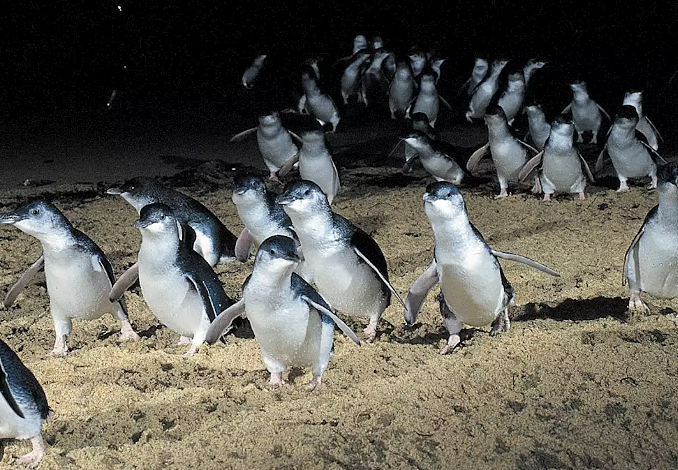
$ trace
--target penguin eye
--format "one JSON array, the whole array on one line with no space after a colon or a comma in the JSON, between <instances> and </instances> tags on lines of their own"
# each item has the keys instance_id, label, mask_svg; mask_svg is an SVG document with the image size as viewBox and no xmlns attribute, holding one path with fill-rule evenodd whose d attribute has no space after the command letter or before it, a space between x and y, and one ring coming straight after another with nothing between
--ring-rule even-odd
<instances>
[{"instance_id":1,"label":"penguin eye","mask_svg":"<svg viewBox=\"0 0 678 470\"><path fill-rule=\"evenodd\" d=\"M270 255L275 255L276 253L274 249L270 249L269 252Z\"/></svg>"},{"instance_id":2,"label":"penguin eye","mask_svg":"<svg viewBox=\"0 0 678 470\"><path fill-rule=\"evenodd\" d=\"M34 208L32 209L30 209L29 212L31 215L38 215L40 211L38 210L40 209Z\"/></svg>"},{"instance_id":3,"label":"penguin eye","mask_svg":"<svg viewBox=\"0 0 678 470\"><path fill-rule=\"evenodd\" d=\"M307 189L304 193L305 196L309 196L311 193L310 189Z\"/></svg>"},{"instance_id":4,"label":"penguin eye","mask_svg":"<svg viewBox=\"0 0 678 470\"><path fill-rule=\"evenodd\" d=\"M165 220L166 216L165 214L162 214L160 217L161 220Z\"/></svg>"}]
</instances>

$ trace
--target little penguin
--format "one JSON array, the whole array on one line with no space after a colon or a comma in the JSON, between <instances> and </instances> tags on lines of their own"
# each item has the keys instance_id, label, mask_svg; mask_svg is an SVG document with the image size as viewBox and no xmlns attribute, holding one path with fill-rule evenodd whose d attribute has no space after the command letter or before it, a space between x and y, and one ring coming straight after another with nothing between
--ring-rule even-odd
<instances>
[{"instance_id":1,"label":"little penguin","mask_svg":"<svg viewBox=\"0 0 678 470\"><path fill-rule=\"evenodd\" d=\"M296 156L299 149L292 139L293 136L299 140L298 136L292 133L283 126L278 112L273 111L258 117L258 127L248 129L233 136L229 142L236 142L242 140L251 133L256 132L258 147L266 166L270 173L269 178L273 181L279 181L278 176L279 171L287 161Z\"/></svg>"},{"instance_id":2,"label":"little penguin","mask_svg":"<svg viewBox=\"0 0 678 470\"><path fill-rule=\"evenodd\" d=\"M593 100L590 97L587 90L586 82L578 81L569 85L573 93L573 99L571 103L562 110L561 114L565 114L571 112L573 119L575 129L577 133L577 143L583 143L583 133L587 131L592 131L592 137L591 143L596 144L599 130L602 124L602 114L611 122L609 114Z\"/></svg>"},{"instance_id":3,"label":"little penguin","mask_svg":"<svg viewBox=\"0 0 678 470\"><path fill-rule=\"evenodd\" d=\"M287 185L283 193L275 199L290 217L302 248L306 266L319 292L333 308L350 316L367 316L371 319L364 331L367 341L373 341L376 336L376 329L379 318L390 302L391 292L400 300L399 296L388 281L387 265L383 254L377 243L366 233L340 215L333 212L325 194L318 185L310 181L301 180Z\"/></svg>"},{"instance_id":4,"label":"little penguin","mask_svg":"<svg viewBox=\"0 0 678 470\"><path fill-rule=\"evenodd\" d=\"M439 306L450 338L440 354L452 353L460 344L460 334L464 324L480 327L492 324L491 335L509 331L509 306L514 303L514 291L498 262L498 258L520 262L554 276L559 276L557 272L537 262L523 256L497 251L488 246L481 234L469 220L462 196L455 185L445 182L429 184L424 195L424 210L431 224L435 240L434 258L431 264L414 282L406 299L404 317L406 325L411 326L415 323L420 310L429 291L438 283L440 287Z\"/></svg>"},{"instance_id":5,"label":"little penguin","mask_svg":"<svg viewBox=\"0 0 678 470\"><path fill-rule=\"evenodd\" d=\"M16 462L31 468L37 468L44 455L45 448L42 436L42 424L48 418L50 411L45 393L43 389L31 371L25 366L17 355L4 341L0 340L0 439L30 439L32 446L32 452L16 458Z\"/></svg>"},{"instance_id":6,"label":"little penguin","mask_svg":"<svg viewBox=\"0 0 678 470\"><path fill-rule=\"evenodd\" d=\"M211 343L216 342L234 319L245 312L260 348L264 363L270 374L270 385L284 385L283 373L288 367L311 366L313 377L307 386L312 389L321 384L322 376L333 354L335 324L359 345L360 341L354 332L332 312L331 308L315 289L294 272L300 260L295 240L282 235L275 235L266 239L259 247L252 273L244 283L242 299L220 314L209 328L206 340Z\"/></svg>"},{"instance_id":7,"label":"little penguin","mask_svg":"<svg viewBox=\"0 0 678 470\"><path fill-rule=\"evenodd\" d=\"M495 166L500 187L500 192L494 199L508 197L508 182L518 182L520 171L530 158L539 152L513 135L503 110L499 105L489 107L484 117L488 128L488 143L473 153L467 163L467 170L472 173L480 160L490 152ZM532 192L539 192L539 180L535 175L535 184Z\"/></svg>"},{"instance_id":8,"label":"little penguin","mask_svg":"<svg viewBox=\"0 0 678 470\"><path fill-rule=\"evenodd\" d=\"M526 90L525 78L522 71L520 71L509 74L507 88L501 95L498 101L499 106L501 106L505 113L509 126L513 123L514 118L518 115L522 108Z\"/></svg>"},{"instance_id":9,"label":"little penguin","mask_svg":"<svg viewBox=\"0 0 678 470\"><path fill-rule=\"evenodd\" d=\"M191 346L184 356L195 354L204 341L209 325L222 311L231 306L233 302L226 294L218 277L209 264L191 248L192 229L186 225L182 225L169 206L158 202L142 207L139 218L133 225L141 231L142 241L138 256L138 274L143 296L151 311L162 324L179 333L182 337L180 344L190 342ZM184 231L182 240L179 235L179 227Z\"/></svg>"},{"instance_id":10,"label":"little penguin","mask_svg":"<svg viewBox=\"0 0 678 470\"><path fill-rule=\"evenodd\" d=\"M361 85L361 89L362 101L368 106L368 96L378 98L388 95L389 81L382 70L385 62L392 54L392 52L384 49L376 49L370 58L369 63L362 76ZM369 101L373 101L371 97Z\"/></svg>"},{"instance_id":11,"label":"little penguin","mask_svg":"<svg viewBox=\"0 0 678 470\"><path fill-rule=\"evenodd\" d=\"M529 133L525 136L529 135L532 142L535 148L540 151L543 150L545 143L549 136L551 129L551 127L546 120L542 105L535 103L526 106L528 121Z\"/></svg>"},{"instance_id":12,"label":"little penguin","mask_svg":"<svg viewBox=\"0 0 678 470\"><path fill-rule=\"evenodd\" d=\"M476 57L474 62L474 66L470 77L460 88L458 94L459 96L466 87L467 93L470 98L475 91L477 86L480 84L487 74L489 66L488 62L484 58Z\"/></svg>"},{"instance_id":13,"label":"little penguin","mask_svg":"<svg viewBox=\"0 0 678 470\"><path fill-rule=\"evenodd\" d=\"M284 176L298 159L299 172L302 179L312 181L318 185L325 193L330 204L332 203L340 188L340 182L338 172L326 143L325 133L321 130L307 130L301 134L302 142L302 146L296 158L292 160L280 171Z\"/></svg>"},{"instance_id":14,"label":"little penguin","mask_svg":"<svg viewBox=\"0 0 678 470\"><path fill-rule=\"evenodd\" d=\"M526 89L531 78L535 71L539 70L545 66L547 62L542 60L534 59L530 59L523 68L523 73L525 85Z\"/></svg>"},{"instance_id":15,"label":"little penguin","mask_svg":"<svg viewBox=\"0 0 678 470\"><path fill-rule=\"evenodd\" d=\"M641 91L634 90L626 93L623 101L623 105L632 105L637 111L639 118L637 126L637 130L643 134L647 140L648 144L656 151L659 145L659 140L662 140L662 136L654 125L643 112L642 101L643 92Z\"/></svg>"},{"instance_id":16,"label":"little penguin","mask_svg":"<svg viewBox=\"0 0 678 470\"><path fill-rule=\"evenodd\" d=\"M267 55L263 54L257 56L254 60L251 66L246 69L243 74L241 80L244 87L249 89L254 87L254 84L264 66Z\"/></svg>"},{"instance_id":17,"label":"little penguin","mask_svg":"<svg viewBox=\"0 0 678 470\"><path fill-rule=\"evenodd\" d=\"M242 262L248 259L252 243L258 247L265 239L275 235L284 235L290 237L294 237L291 220L280 205L275 202L275 195L268 191L264 182L260 177L252 175L245 175L236 178L232 196L232 200L236 207L239 217L245 226L237 240L235 250L236 258Z\"/></svg>"},{"instance_id":18,"label":"little penguin","mask_svg":"<svg viewBox=\"0 0 678 470\"><path fill-rule=\"evenodd\" d=\"M43 250L42 259L43 260L48 294L50 299L50 308L55 328L56 338L51 355L64 357L68 352L66 337L72 331L72 319L94 320L109 312L122 323L120 341L137 340L138 336L134 331L128 319L124 299L117 301L109 300L108 295L115 280L112 267L101 249L86 235L73 227L70 221L53 205L47 202L39 200L20 205L15 211L0 215L0 223L11 224L40 241ZM26 279L24 285L30 280Z\"/></svg>"},{"instance_id":19,"label":"little penguin","mask_svg":"<svg viewBox=\"0 0 678 470\"><path fill-rule=\"evenodd\" d=\"M371 53L366 50L360 50L352 58L342 73L340 89L344 104L348 104L348 99L353 96L359 91L359 87L361 80L361 73L363 68L363 64L370 58ZM364 96L361 92L360 97Z\"/></svg>"},{"instance_id":20,"label":"little penguin","mask_svg":"<svg viewBox=\"0 0 678 470\"><path fill-rule=\"evenodd\" d=\"M466 114L466 118L469 122L473 122L473 119L482 119L492 99L498 90L498 82L499 76L504 68L508 64L508 60L495 60L492 65L489 73L474 90Z\"/></svg>"},{"instance_id":21,"label":"little penguin","mask_svg":"<svg viewBox=\"0 0 678 470\"><path fill-rule=\"evenodd\" d=\"M309 79L302 83L304 87L304 95L306 99L305 103L306 107L310 112L322 126L328 123L332 124L332 132L336 132L337 127L340 121L340 117L339 112L332 98L320 90L315 79Z\"/></svg>"},{"instance_id":22,"label":"little penguin","mask_svg":"<svg viewBox=\"0 0 678 470\"><path fill-rule=\"evenodd\" d=\"M395 74L391 83L389 90L389 108L392 119L396 119L397 115L404 115L411 103L414 97L415 86L414 77L410 64L406 61L401 59L397 61Z\"/></svg>"},{"instance_id":23,"label":"little penguin","mask_svg":"<svg viewBox=\"0 0 678 470\"><path fill-rule=\"evenodd\" d=\"M412 120L411 125L413 131L420 131L427 135L432 140L437 140L438 137L437 132L429 123L428 116L424 113L413 113L411 117ZM416 150L411 145L405 145L405 157L406 165L413 158L417 156ZM403 140L400 139L389 156L390 157ZM410 167L408 169L406 172L412 171Z\"/></svg>"},{"instance_id":24,"label":"little penguin","mask_svg":"<svg viewBox=\"0 0 678 470\"><path fill-rule=\"evenodd\" d=\"M450 105L438 94L436 87L437 74L429 67L426 67L420 75L420 84L418 92L412 106L412 113L416 113L420 112L426 114L432 127L435 127L435 123L437 119L441 101L451 109Z\"/></svg>"},{"instance_id":25,"label":"little penguin","mask_svg":"<svg viewBox=\"0 0 678 470\"><path fill-rule=\"evenodd\" d=\"M673 162L660 168L658 176L658 204L649 211L640 229L626 252L623 267L623 284L628 283L630 292L629 309L632 313L639 312L649 313L649 309L640 298L640 293L644 292L659 298L678 298L678 164ZM678 326L678 316L674 321Z\"/></svg>"},{"instance_id":26,"label":"little penguin","mask_svg":"<svg viewBox=\"0 0 678 470\"><path fill-rule=\"evenodd\" d=\"M620 185L616 192L624 192L630 190L626 181L630 178L640 178L646 176L651 178L650 188L657 188L657 167L653 157L666 164L666 161L660 156L645 142L637 137L643 135L635 131L638 121L638 115L635 108L630 105L623 105L617 115L608 135L606 143L599 155L596 164L595 171L599 173L603 168L605 150L609 154L616 172L620 181Z\"/></svg>"},{"instance_id":27,"label":"little penguin","mask_svg":"<svg viewBox=\"0 0 678 470\"><path fill-rule=\"evenodd\" d=\"M447 181L459 185L463 179L465 175L463 168L463 162L458 162L437 142L428 137L424 132L418 131L414 131L404 135L402 138L408 146L412 147L421 161L423 167L438 181ZM409 173L416 157L407 161L403 169L403 173Z\"/></svg>"},{"instance_id":28,"label":"little penguin","mask_svg":"<svg viewBox=\"0 0 678 470\"><path fill-rule=\"evenodd\" d=\"M542 151L526 163L519 175L521 181L527 178L540 163L541 169L539 176L542 189L544 193L543 200L548 202L552 194L557 192L574 193L578 194L580 200L586 199L584 191L587 177L594 183L594 178L587 163L573 145L574 126L572 120L564 115L560 115L552 123L550 134ZM582 165L586 173L582 169Z\"/></svg>"}]
</instances>

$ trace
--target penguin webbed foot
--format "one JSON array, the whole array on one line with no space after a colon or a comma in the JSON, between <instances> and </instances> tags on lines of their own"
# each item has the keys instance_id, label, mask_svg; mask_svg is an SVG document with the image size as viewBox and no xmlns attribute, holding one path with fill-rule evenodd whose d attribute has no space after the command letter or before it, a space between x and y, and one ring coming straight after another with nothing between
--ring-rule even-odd
<instances>
[{"instance_id":1,"label":"penguin webbed foot","mask_svg":"<svg viewBox=\"0 0 678 470\"><path fill-rule=\"evenodd\" d=\"M376 322L373 322L371 320L367 327L363 329L363 334L365 337L365 341L369 343L373 342L376 338Z\"/></svg>"},{"instance_id":2,"label":"penguin webbed foot","mask_svg":"<svg viewBox=\"0 0 678 470\"><path fill-rule=\"evenodd\" d=\"M134 331L129 321L122 323L121 332L120 336L118 340L120 342L136 341L140 338L138 334Z\"/></svg>"},{"instance_id":3,"label":"penguin webbed foot","mask_svg":"<svg viewBox=\"0 0 678 470\"><path fill-rule=\"evenodd\" d=\"M182 358L186 359L197 353L199 349L199 345L191 344L191 346L182 356Z\"/></svg>"},{"instance_id":4,"label":"penguin webbed foot","mask_svg":"<svg viewBox=\"0 0 678 470\"><path fill-rule=\"evenodd\" d=\"M271 388L278 388L283 386L287 383L283 380L282 376L282 372L276 373L271 372L271 376L269 380L268 386Z\"/></svg>"},{"instance_id":5,"label":"penguin webbed foot","mask_svg":"<svg viewBox=\"0 0 678 470\"><path fill-rule=\"evenodd\" d=\"M632 293L629 300L628 309L631 317L635 314L640 314L649 315L650 311L649 307L640 299L639 293Z\"/></svg>"},{"instance_id":6,"label":"penguin webbed foot","mask_svg":"<svg viewBox=\"0 0 678 470\"><path fill-rule=\"evenodd\" d=\"M508 308L503 311L503 313L499 316L498 316L492 324L490 335L495 336L501 333L509 332L510 326L510 322L508 314Z\"/></svg>"},{"instance_id":7,"label":"penguin webbed foot","mask_svg":"<svg viewBox=\"0 0 678 470\"><path fill-rule=\"evenodd\" d=\"M455 353L461 348L461 339L459 334L454 334L449 337L447 344L440 350L440 354L443 355Z\"/></svg>"},{"instance_id":8,"label":"penguin webbed foot","mask_svg":"<svg viewBox=\"0 0 678 470\"><path fill-rule=\"evenodd\" d=\"M319 376L315 376L308 382L306 387L309 392L314 390L318 388L322 385L322 377L320 374Z\"/></svg>"},{"instance_id":9,"label":"penguin webbed foot","mask_svg":"<svg viewBox=\"0 0 678 470\"><path fill-rule=\"evenodd\" d=\"M494 197L495 200L503 199L508 197L509 195L509 193L504 189L502 190L501 190L499 194L495 196Z\"/></svg>"},{"instance_id":10,"label":"penguin webbed foot","mask_svg":"<svg viewBox=\"0 0 678 470\"><path fill-rule=\"evenodd\" d=\"M52 357L66 357L68 353L68 348L66 342L65 337L58 336L55 342L53 349L49 355Z\"/></svg>"},{"instance_id":11,"label":"penguin webbed foot","mask_svg":"<svg viewBox=\"0 0 678 470\"><path fill-rule=\"evenodd\" d=\"M33 447L31 452L22 456L16 457L16 463L20 464L32 469L37 468L42 459L44 455L45 448L43 439L41 435L39 435L30 439Z\"/></svg>"}]
</instances>

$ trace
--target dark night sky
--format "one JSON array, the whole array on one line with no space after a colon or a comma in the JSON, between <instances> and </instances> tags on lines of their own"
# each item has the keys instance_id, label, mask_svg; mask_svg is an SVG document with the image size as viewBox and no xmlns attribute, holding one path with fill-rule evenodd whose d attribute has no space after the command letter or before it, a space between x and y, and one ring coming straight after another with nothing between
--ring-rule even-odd
<instances>
[{"instance_id":1,"label":"dark night sky","mask_svg":"<svg viewBox=\"0 0 678 470\"><path fill-rule=\"evenodd\" d=\"M3 112L12 115L33 107L88 107L105 97L122 62L131 67L126 79L130 88L155 90L160 93L169 89L191 90L205 85L236 86L243 69L257 52L265 50L285 63L292 53L327 51L335 58L348 53L355 34L381 34L391 47L434 46L452 60L451 72L463 81L471 68L473 53L528 58L535 55L547 58L560 67L557 72L583 78L616 88L634 85L659 91L678 66L678 35L674 32L678 8L677 2L614 2L590 3L584 10L566 2L488 2L465 0L432 7L430 2L311 2L289 1L267 2L245 1L152 1L30 0L10 3L5 19L1 73ZM123 3L123 14L117 13L117 3Z\"/></svg>"}]
</instances>

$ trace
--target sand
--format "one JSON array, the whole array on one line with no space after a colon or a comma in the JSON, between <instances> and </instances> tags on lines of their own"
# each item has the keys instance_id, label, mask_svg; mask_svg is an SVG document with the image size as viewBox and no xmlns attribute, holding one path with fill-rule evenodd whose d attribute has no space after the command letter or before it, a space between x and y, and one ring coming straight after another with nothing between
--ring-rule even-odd
<instances>
[{"instance_id":1,"label":"sand","mask_svg":"<svg viewBox=\"0 0 678 470\"><path fill-rule=\"evenodd\" d=\"M319 390L306 391L309 370L291 370L287 386L272 390L251 329L243 328L225 344L204 345L197 355L184 360L178 334L159 325L145 304L137 286L127 296L130 319L142 338L136 343L118 343L119 323L109 316L90 322L76 322L68 341L72 351L67 358L48 358L54 337L43 274L39 274L9 310L0 311L0 333L42 383L53 413L43 426L47 449L40 469L169 468L234 469L486 468L490 469L677 468L677 367L678 331L674 325L676 302L646 297L651 315L627 316L627 292L620 282L624 253L658 195L640 185L625 194L614 193L614 181L592 188L584 202L566 196L546 205L523 189L502 202L491 199L497 188L488 180L479 186L462 188L471 220L495 249L526 255L558 270L562 277L551 277L519 264L501 261L506 275L517 291L510 332L490 338L489 328L468 329L458 353L441 357L439 350L447 339L433 289L414 328L404 327L401 307L394 303L384 312L376 342L358 347L337 331L336 352ZM401 175L398 161L385 161L389 149L380 141L373 145L383 149L375 158L343 165L343 186L333 208L372 235L384 251L393 285L404 295L432 258L433 237L420 200L430 178L419 168L410 176ZM107 253L117 275L134 262L141 234L131 226L137 213L119 197L105 195L96 175L89 180L78 177L66 184L6 189L0 193L1 210L9 210L23 200L45 194ZM212 209L235 234L242 228L230 196L230 177L205 179L198 170L167 181ZM0 227L0 283L5 291L40 253L38 241L12 227ZM240 299L240 285L251 270L252 260L216 267L228 295ZM27 441L5 441L1 467L30 449ZM482 144L482 132L470 127L468 149ZM252 142L236 148L254 161ZM351 138L338 134L330 139L338 147ZM367 322L349 319L347 323L359 331Z\"/></svg>"}]
</instances>

